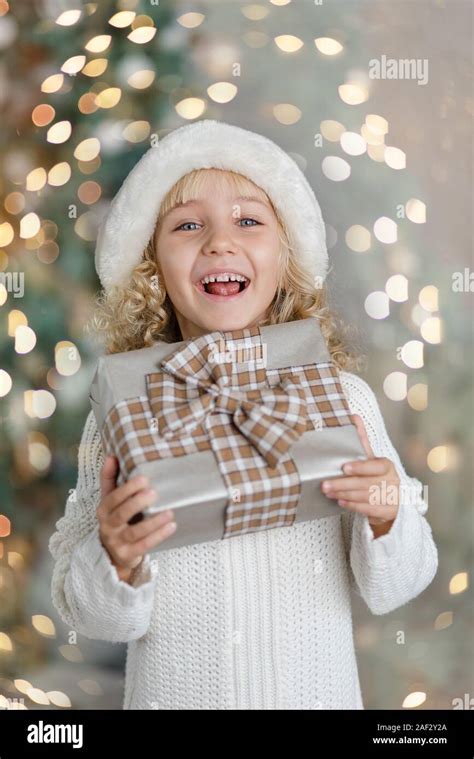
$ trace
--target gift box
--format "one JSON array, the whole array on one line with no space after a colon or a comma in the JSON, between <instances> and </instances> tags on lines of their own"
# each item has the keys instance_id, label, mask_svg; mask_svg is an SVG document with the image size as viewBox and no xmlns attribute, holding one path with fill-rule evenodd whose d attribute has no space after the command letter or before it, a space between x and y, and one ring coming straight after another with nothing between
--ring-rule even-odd
<instances>
[{"instance_id":1,"label":"gift box","mask_svg":"<svg viewBox=\"0 0 474 759\"><path fill-rule=\"evenodd\" d=\"M350 460L366 458L340 382L338 370L330 356L317 319L313 317L288 323L230 331L217 331L173 344L158 342L148 348L100 357L90 390L90 401L100 430L104 454L117 456L119 463L118 486L137 475L146 475L157 492L157 501L133 519L131 523L171 508L176 516L177 530L152 552L279 527L291 527L294 523L341 514L341 508L320 491L321 480L342 475L341 465Z\"/></svg>"}]
</instances>

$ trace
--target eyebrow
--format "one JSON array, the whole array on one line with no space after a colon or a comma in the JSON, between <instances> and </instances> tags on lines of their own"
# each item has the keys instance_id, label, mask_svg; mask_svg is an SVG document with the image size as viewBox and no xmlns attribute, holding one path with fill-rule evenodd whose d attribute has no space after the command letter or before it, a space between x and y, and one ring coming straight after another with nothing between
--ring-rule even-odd
<instances>
[{"instance_id":1,"label":"eyebrow","mask_svg":"<svg viewBox=\"0 0 474 759\"><path fill-rule=\"evenodd\" d=\"M175 205L164 214L163 219L167 217L171 213L176 210L186 207L194 203L200 203L201 201L197 199L191 199L185 202L180 202ZM260 204L268 208L268 204L259 198L255 196L239 196L234 199L234 203L239 200L242 201L255 202Z\"/></svg>"}]
</instances>

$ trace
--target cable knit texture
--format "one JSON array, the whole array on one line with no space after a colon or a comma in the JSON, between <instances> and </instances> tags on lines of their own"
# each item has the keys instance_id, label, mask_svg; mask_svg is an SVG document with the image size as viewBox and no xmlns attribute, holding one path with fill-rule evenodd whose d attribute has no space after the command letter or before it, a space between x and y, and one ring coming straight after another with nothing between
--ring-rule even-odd
<instances>
[{"instance_id":1,"label":"cable knit texture","mask_svg":"<svg viewBox=\"0 0 474 759\"><path fill-rule=\"evenodd\" d=\"M438 568L437 550L425 515L428 506L422 497L422 483L407 475L388 436L375 395L364 380L353 374L341 371L341 379L352 413L362 416L374 454L393 460L403 485L401 506L389 533L375 539L366 517L341 508L341 515L221 540L146 555L129 584L121 582L99 538L96 510L100 499L100 470L104 460L99 432L92 411L88 415L79 449L77 486L68 499L64 515L57 523L48 547L55 561L52 582L52 601L64 623L87 638L128 643L123 709L363 709L353 635L350 590L362 596L372 614L385 614L415 599L431 582Z\"/></svg>"}]
</instances>

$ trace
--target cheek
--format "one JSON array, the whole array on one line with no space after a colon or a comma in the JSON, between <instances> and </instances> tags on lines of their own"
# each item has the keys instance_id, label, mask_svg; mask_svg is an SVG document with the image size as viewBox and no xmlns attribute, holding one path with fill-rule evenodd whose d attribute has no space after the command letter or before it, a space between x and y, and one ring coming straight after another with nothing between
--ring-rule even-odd
<instances>
[{"instance_id":1,"label":"cheek","mask_svg":"<svg viewBox=\"0 0 474 759\"><path fill-rule=\"evenodd\" d=\"M163 274L166 290L171 300L175 303L181 303L183 299L189 294L189 290L191 286L189 274L185 274L183 267L173 264L163 268Z\"/></svg>"},{"instance_id":2,"label":"cheek","mask_svg":"<svg viewBox=\"0 0 474 759\"><path fill-rule=\"evenodd\" d=\"M273 286L278 280L278 270L280 247L280 241L277 235L268 239L260 249L259 259L256 263L259 271L265 275L265 281L269 286Z\"/></svg>"},{"instance_id":3,"label":"cheek","mask_svg":"<svg viewBox=\"0 0 474 759\"><path fill-rule=\"evenodd\" d=\"M168 245L159 249L157 256L160 268L162 272L166 289L169 292L170 296L174 293L179 293L185 291L190 286L191 268L190 262L184 254L178 250L172 245Z\"/></svg>"}]
</instances>

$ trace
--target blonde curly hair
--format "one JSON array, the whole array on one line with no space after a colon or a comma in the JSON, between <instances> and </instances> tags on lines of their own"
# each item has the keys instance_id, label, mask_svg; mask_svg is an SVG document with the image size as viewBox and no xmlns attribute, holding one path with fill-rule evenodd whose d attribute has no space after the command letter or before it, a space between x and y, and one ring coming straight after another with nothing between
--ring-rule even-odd
<instances>
[{"instance_id":1,"label":"blonde curly hair","mask_svg":"<svg viewBox=\"0 0 474 759\"><path fill-rule=\"evenodd\" d=\"M246 177L236 172L220 169L198 169L190 172L178 180L162 201L154 233L143 253L142 261L134 268L126 286L112 286L108 292L101 290L95 298L95 307L92 317L85 327L87 332L95 334L107 354L123 352L150 346L159 341L171 343L183 340L173 307L165 288L155 246L156 233L165 214L177 204L199 197L208 172L216 172L215 179L230 182L237 196L256 195L269 204L276 215L280 240L278 267L278 283L274 298L259 326L270 325L312 317L318 319L333 362L341 370L361 369L364 358L354 347L357 330L342 323L329 307L325 287L317 287L309 274L300 264L295 252L290 246L284 223L266 193Z\"/></svg>"}]
</instances>

